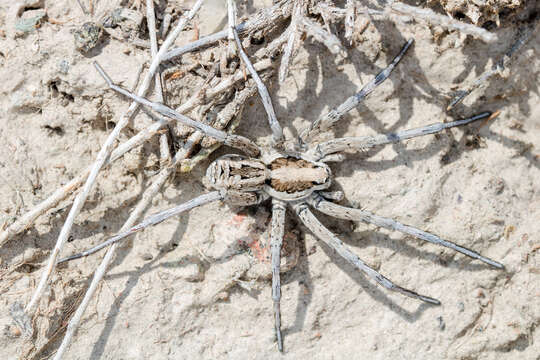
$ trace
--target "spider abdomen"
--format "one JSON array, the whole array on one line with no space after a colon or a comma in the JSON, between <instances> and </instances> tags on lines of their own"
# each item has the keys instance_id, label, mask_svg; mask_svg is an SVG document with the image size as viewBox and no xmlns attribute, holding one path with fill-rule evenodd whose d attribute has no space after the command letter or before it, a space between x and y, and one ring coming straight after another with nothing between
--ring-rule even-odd
<instances>
[{"instance_id":1,"label":"spider abdomen","mask_svg":"<svg viewBox=\"0 0 540 360\"><path fill-rule=\"evenodd\" d=\"M324 184L329 179L329 174L325 168L309 161L292 157L284 157L276 159L269 164L270 172L270 181L271 187L277 191L282 192L293 193L309 189L316 185Z\"/></svg>"}]
</instances>

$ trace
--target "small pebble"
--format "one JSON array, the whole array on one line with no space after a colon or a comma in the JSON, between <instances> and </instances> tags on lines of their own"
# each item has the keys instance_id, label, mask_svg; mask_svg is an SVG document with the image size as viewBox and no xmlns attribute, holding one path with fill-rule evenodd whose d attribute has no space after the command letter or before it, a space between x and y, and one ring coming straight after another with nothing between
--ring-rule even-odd
<instances>
[{"instance_id":1,"label":"small pebble","mask_svg":"<svg viewBox=\"0 0 540 360\"><path fill-rule=\"evenodd\" d=\"M99 42L103 32L101 26L93 22L87 22L82 25L79 29L75 30L73 34L76 48L81 52L87 52L96 47Z\"/></svg>"},{"instance_id":2,"label":"small pebble","mask_svg":"<svg viewBox=\"0 0 540 360\"><path fill-rule=\"evenodd\" d=\"M442 316L438 316L440 317L437 317L437 319L439 323L438 325L440 330L443 331L444 331L446 326Z\"/></svg>"},{"instance_id":3,"label":"small pebble","mask_svg":"<svg viewBox=\"0 0 540 360\"><path fill-rule=\"evenodd\" d=\"M70 66L69 62L66 60L64 59L60 61L58 65L59 69L59 71L63 74L68 74L68 73Z\"/></svg>"},{"instance_id":4,"label":"small pebble","mask_svg":"<svg viewBox=\"0 0 540 360\"><path fill-rule=\"evenodd\" d=\"M149 253L144 253L140 255L141 259L145 260L146 261L152 260L153 258L153 256Z\"/></svg>"}]
</instances>

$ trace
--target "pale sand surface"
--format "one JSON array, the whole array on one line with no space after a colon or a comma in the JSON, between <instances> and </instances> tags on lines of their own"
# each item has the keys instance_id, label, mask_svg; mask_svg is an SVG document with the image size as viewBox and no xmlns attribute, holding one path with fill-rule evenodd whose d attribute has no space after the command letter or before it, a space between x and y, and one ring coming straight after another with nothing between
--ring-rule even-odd
<instances>
[{"instance_id":1,"label":"pale sand surface","mask_svg":"<svg viewBox=\"0 0 540 360\"><path fill-rule=\"evenodd\" d=\"M391 77L325 137L364 135L395 131L468 116L484 111L501 110L501 115L492 123L453 129L438 136L427 136L362 154L349 155L344 163L332 166L336 188L346 192L345 204L360 207L440 235L504 263L507 271L496 271L468 258L399 233L320 216L324 223L362 258L398 284L441 300L442 306L431 307L378 287L323 246L288 212L288 230L298 230L300 251L297 266L282 275L282 314L286 353L278 354L274 340L270 281L260 274L270 270L253 271L253 252L238 250L226 255L244 233L230 224L238 219L232 209L218 204L208 205L141 233L121 250L88 309L66 359L479 359L539 359L540 349L540 196L540 101L540 36L535 35L517 56L512 66L469 97L450 114L445 113L451 91L468 84L499 60L517 34L514 21L502 19L498 43L490 44L421 24L372 23L345 59L335 58L320 44L308 38L292 64L289 78L280 86L275 78L269 85L276 112L288 138L292 138L309 123L357 91L391 60L410 36L417 40ZM93 56L83 56L74 48L72 30L87 20L74 0L45 1L48 17L65 23L59 26L45 21L37 32L13 38L12 2L0 2L0 224L24 213L90 164L128 102L107 90L91 63L97 59L116 80L131 88L136 70L148 57L148 51L110 38ZM103 254L76 261L57 270L41 304L34 339L29 342L18 337L9 317L9 306L16 300L27 304L70 207L66 201L0 249L1 270L22 262L26 263L0 277L0 359L20 359L51 340L51 347L37 358L47 357L58 347L58 338L52 338L84 290ZM104 171L73 229L74 241L66 245L63 255L81 251L119 229L159 166L159 147L156 139ZM150 214L206 192L201 182L208 160L188 174L178 174L154 200ZM252 98L243 114L238 132L264 145L271 135L260 99ZM227 23L223 3L215 0L204 6L199 22L202 36L220 29ZM122 135L123 141L150 121L141 115ZM250 13L272 1L246 2ZM99 5L101 11L115 9L117 1ZM248 211L249 219L268 216L263 212ZM177 43L187 42L193 36L190 29ZM66 74L60 70L63 60L70 65ZM222 147L210 160L230 151Z\"/></svg>"}]
</instances>

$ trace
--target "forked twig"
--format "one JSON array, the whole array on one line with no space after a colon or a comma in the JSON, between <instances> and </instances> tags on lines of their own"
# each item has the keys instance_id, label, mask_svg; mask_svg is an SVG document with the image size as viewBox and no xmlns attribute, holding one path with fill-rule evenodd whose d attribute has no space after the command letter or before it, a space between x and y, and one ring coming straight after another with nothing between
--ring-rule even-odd
<instances>
[{"instance_id":1,"label":"forked twig","mask_svg":"<svg viewBox=\"0 0 540 360\"><path fill-rule=\"evenodd\" d=\"M256 14L250 17L248 21L238 24L235 28L237 32L241 34L246 33L252 33L262 29L272 29L282 20L290 17L292 10L292 0L279 1L278 3L270 8L264 8ZM199 40L183 46L182 47L173 49L163 56L163 61L171 60L186 53L198 50L216 43L227 38L229 34L229 29L226 29L211 35L204 37Z\"/></svg>"}]
</instances>

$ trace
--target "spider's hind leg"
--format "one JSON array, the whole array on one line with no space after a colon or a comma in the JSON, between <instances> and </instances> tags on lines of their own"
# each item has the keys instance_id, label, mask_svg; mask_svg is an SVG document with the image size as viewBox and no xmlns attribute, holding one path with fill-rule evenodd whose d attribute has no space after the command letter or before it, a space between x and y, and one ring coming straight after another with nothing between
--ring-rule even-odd
<instances>
[{"instance_id":1,"label":"spider's hind leg","mask_svg":"<svg viewBox=\"0 0 540 360\"><path fill-rule=\"evenodd\" d=\"M283 352L283 344L281 328L280 297L281 299L280 277L281 249L284 235L286 207L283 202L274 198L272 201L272 214L271 237L271 244L272 280L272 297L274 306L275 328L279 352Z\"/></svg>"},{"instance_id":2,"label":"spider's hind leg","mask_svg":"<svg viewBox=\"0 0 540 360\"><path fill-rule=\"evenodd\" d=\"M363 210L345 207L333 203L325 200L321 196L316 196L309 200L312 206L323 213L336 218L357 221L362 221L366 223L370 223L387 229L399 231L413 236L422 240L446 247L454 250L465 255L483 262L499 269L504 269L504 265L498 262L483 256L479 253L449 241L442 239L435 235L401 223L389 218L382 217Z\"/></svg>"},{"instance_id":3,"label":"spider's hind leg","mask_svg":"<svg viewBox=\"0 0 540 360\"><path fill-rule=\"evenodd\" d=\"M436 305L440 305L440 301L436 299L427 296L421 295L413 291L397 285L374 269L369 266L343 244L343 242L339 239L329 230L322 224L318 220L309 209L307 203L298 203L293 205L294 210L303 223L318 239L322 241L330 247L337 253L355 267L384 287L390 290L398 292L406 296L424 301L424 302Z\"/></svg>"}]
</instances>

